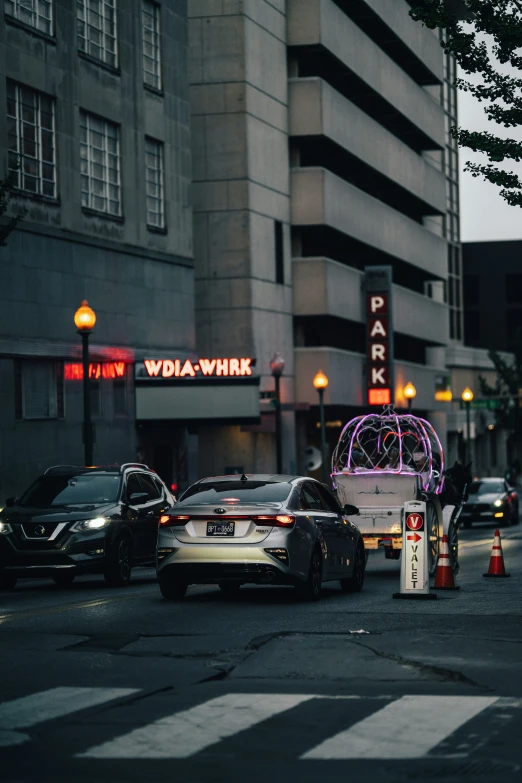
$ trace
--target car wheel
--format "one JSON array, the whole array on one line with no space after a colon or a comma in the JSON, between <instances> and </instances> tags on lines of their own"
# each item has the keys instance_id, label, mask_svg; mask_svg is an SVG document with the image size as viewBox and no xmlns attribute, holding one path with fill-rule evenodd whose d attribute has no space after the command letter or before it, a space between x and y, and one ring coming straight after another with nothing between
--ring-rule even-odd
<instances>
[{"instance_id":1,"label":"car wheel","mask_svg":"<svg viewBox=\"0 0 522 783\"><path fill-rule=\"evenodd\" d=\"M182 601L187 591L188 585L185 583L175 579L170 579L166 577L159 577L159 585L161 593L164 599L172 601Z\"/></svg>"},{"instance_id":2,"label":"car wheel","mask_svg":"<svg viewBox=\"0 0 522 783\"><path fill-rule=\"evenodd\" d=\"M63 587L67 587L71 586L74 580L76 575L74 573L62 572L58 572L52 575L53 580L57 586Z\"/></svg>"},{"instance_id":3,"label":"car wheel","mask_svg":"<svg viewBox=\"0 0 522 783\"><path fill-rule=\"evenodd\" d=\"M352 576L348 578L340 580L341 587L344 592L360 592L363 588L365 573L365 554L362 546L358 545L356 550Z\"/></svg>"},{"instance_id":4,"label":"car wheel","mask_svg":"<svg viewBox=\"0 0 522 783\"><path fill-rule=\"evenodd\" d=\"M115 548L115 553L104 569L104 577L107 585L113 587L120 587L129 584L132 567L132 549L129 537L123 536L117 540Z\"/></svg>"},{"instance_id":5,"label":"car wheel","mask_svg":"<svg viewBox=\"0 0 522 783\"><path fill-rule=\"evenodd\" d=\"M219 587L225 594L234 595L238 594L240 590L241 585L239 583L229 582L219 582Z\"/></svg>"},{"instance_id":6,"label":"car wheel","mask_svg":"<svg viewBox=\"0 0 522 783\"><path fill-rule=\"evenodd\" d=\"M16 586L17 580L17 576L8 572L0 572L0 590L12 590Z\"/></svg>"},{"instance_id":7,"label":"car wheel","mask_svg":"<svg viewBox=\"0 0 522 783\"><path fill-rule=\"evenodd\" d=\"M426 508L426 525L428 536L428 549L429 571L430 576L434 575L437 566L440 542L439 535L439 522L437 512L434 505L428 501Z\"/></svg>"},{"instance_id":8,"label":"car wheel","mask_svg":"<svg viewBox=\"0 0 522 783\"><path fill-rule=\"evenodd\" d=\"M458 529L453 523L450 523L447 534L449 551L450 564L453 570L454 574L457 574L459 570L459 552Z\"/></svg>"},{"instance_id":9,"label":"car wheel","mask_svg":"<svg viewBox=\"0 0 522 783\"><path fill-rule=\"evenodd\" d=\"M321 591L322 575L322 557L319 549L314 549L311 558L308 574L306 581L300 582L296 585L296 592L299 599L306 601L315 601L319 599Z\"/></svg>"}]
</instances>

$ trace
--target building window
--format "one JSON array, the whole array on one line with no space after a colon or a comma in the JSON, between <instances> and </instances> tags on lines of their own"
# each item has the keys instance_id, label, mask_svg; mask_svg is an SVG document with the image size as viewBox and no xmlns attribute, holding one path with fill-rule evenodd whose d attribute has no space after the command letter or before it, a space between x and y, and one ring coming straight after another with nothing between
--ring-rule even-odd
<instances>
[{"instance_id":1,"label":"building window","mask_svg":"<svg viewBox=\"0 0 522 783\"><path fill-rule=\"evenodd\" d=\"M127 388L126 377L122 378L117 378L113 380L113 412L114 416L124 416L128 414L127 401Z\"/></svg>"},{"instance_id":2,"label":"building window","mask_svg":"<svg viewBox=\"0 0 522 783\"><path fill-rule=\"evenodd\" d=\"M116 0L77 0L77 34L79 50L91 56L112 67L117 67L116 30Z\"/></svg>"},{"instance_id":3,"label":"building window","mask_svg":"<svg viewBox=\"0 0 522 783\"><path fill-rule=\"evenodd\" d=\"M10 169L15 171L15 185L22 190L34 194L56 198L56 190L54 100L50 97L8 80L7 86L8 152L8 164Z\"/></svg>"},{"instance_id":4,"label":"building window","mask_svg":"<svg viewBox=\"0 0 522 783\"><path fill-rule=\"evenodd\" d=\"M50 35L52 34L52 0L4 0L4 8L5 14L14 18L40 31Z\"/></svg>"},{"instance_id":5,"label":"building window","mask_svg":"<svg viewBox=\"0 0 522 783\"><path fill-rule=\"evenodd\" d=\"M283 223L280 221L274 221L275 256L276 274L276 284L284 284L284 256L283 233Z\"/></svg>"},{"instance_id":6,"label":"building window","mask_svg":"<svg viewBox=\"0 0 522 783\"><path fill-rule=\"evenodd\" d=\"M87 113L81 111L80 127L81 187L81 194L82 206L91 209L114 216L121 216L120 150L118 126Z\"/></svg>"},{"instance_id":7,"label":"building window","mask_svg":"<svg viewBox=\"0 0 522 783\"><path fill-rule=\"evenodd\" d=\"M159 7L156 3L149 0L142 0L142 35L143 57L143 73L144 83L157 89L161 89L160 34L160 11Z\"/></svg>"},{"instance_id":8,"label":"building window","mask_svg":"<svg viewBox=\"0 0 522 783\"><path fill-rule=\"evenodd\" d=\"M47 360L23 360L15 363L16 418L31 420L64 418L63 372L63 363Z\"/></svg>"},{"instance_id":9,"label":"building window","mask_svg":"<svg viewBox=\"0 0 522 783\"><path fill-rule=\"evenodd\" d=\"M164 184L163 163L163 144L150 138L145 138L145 164L146 188L147 225L156 228L165 228Z\"/></svg>"}]
</instances>

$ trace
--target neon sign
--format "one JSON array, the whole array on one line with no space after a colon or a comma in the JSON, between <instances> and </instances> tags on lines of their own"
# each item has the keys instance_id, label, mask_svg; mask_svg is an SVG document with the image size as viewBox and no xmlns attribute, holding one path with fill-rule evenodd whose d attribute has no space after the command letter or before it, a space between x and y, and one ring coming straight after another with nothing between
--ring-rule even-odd
<instances>
[{"instance_id":1,"label":"neon sign","mask_svg":"<svg viewBox=\"0 0 522 783\"><path fill-rule=\"evenodd\" d=\"M366 285L367 339L367 397L369 405L386 405L392 402L391 398L393 359L393 336L391 312L391 267L370 267L365 270Z\"/></svg>"},{"instance_id":2,"label":"neon sign","mask_svg":"<svg viewBox=\"0 0 522 783\"><path fill-rule=\"evenodd\" d=\"M211 359L201 358L197 360L183 359L176 359L144 360L141 370L137 375L142 378L159 379L209 377L245 377L252 376L253 372L252 368L256 361L251 358L217 358Z\"/></svg>"},{"instance_id":3,"label":"neon sign","mask_svg":"<svg viewBox=\"0 0 522 783\"><path fill-rule=\"evenodd\" d=\"M114 362L102 363L98 362L89 364L89 378L93 379L106 378L112 379L125 377L125 362ZM80 363L66 363L64 369L64 376L65 380L82 380L84 375L83 370L83 365Z\"/></svg>"}]
</instances>

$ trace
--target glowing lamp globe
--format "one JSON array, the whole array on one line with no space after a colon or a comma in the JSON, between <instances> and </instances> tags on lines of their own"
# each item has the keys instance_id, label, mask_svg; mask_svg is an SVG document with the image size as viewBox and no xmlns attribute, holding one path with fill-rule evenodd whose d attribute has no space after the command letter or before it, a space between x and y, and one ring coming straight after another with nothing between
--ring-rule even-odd
<instances>
[{"instance_id":1,"label":"glowing lamp globe","mask_svg":"<svg viewBox=\"0 0 522 783\"><path fill-rule=\"evenodd\" d=\"M313 380L313 384L316 390L319 391L326 389L329 383L328 378L321 370L315 376Z\"/></svg>"},{"instance_id":2,"label":"glowing lamp globe","mask_svg":"<svg viewBox=\"0 0 522 783\"><path fill-rule=\"evenodd\" d=\"M473 393L469 387L466 387L463 392L462 391L461 397L464 402L469 403L473 400L474 396Z\"/></svg>"},{"instance_id":3,"label":"glowing lamp globe","mask_svg":"<svg viewBox=\"0 0 522 783\"><path fill-rule=\"evenodd\" d=\"M89 307L87 300L83 300L80 307L79 307L74 316L74 322L79 332L90 332L93 328L96 322L96 316L91 307Z\"/></svg>"},{"instance_id":4,"label":"glowing lamp globe","mask_svg":"<svg viewBox=\"0 0 522 783\"><path fill-rule=\"evenodd\" d=\"M276 352L270 363L270 367L272 376L276 377L280 377L284 370L285 366L285 362L283 356L278 352Z\"/></svg>"},{"instance_id":5,"label":"glowing lamp globe","mask_svg":"<svg viewBox=\"0 0 522 783\"><path fill-rule=\"evenodd\" d=\"M408 382L404 388L403 390L403 394L405 398L409 400L415 398L416 394L416 389L414 385L410 382Z\"/></svg>"}]
</instances>

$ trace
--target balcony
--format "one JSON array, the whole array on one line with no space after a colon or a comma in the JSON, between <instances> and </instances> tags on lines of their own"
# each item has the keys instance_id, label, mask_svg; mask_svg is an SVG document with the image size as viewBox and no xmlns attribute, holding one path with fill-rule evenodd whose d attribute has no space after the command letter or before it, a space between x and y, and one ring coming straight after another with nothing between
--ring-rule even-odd
<instances>
[{"instance_id":1,"label":"balcony","mask_svg":"<svg viewBox=\"0 0 522 783\"><path fill-rule=\"evenodd\" d=\"M379 263L392 263L394 259L398 259L416 267L424 273L427 279L447 279L447 246L444 240L382 202L366 194L325 169L324 168L294 169L291 174L291 221L294 226L324 226L346 235L376 252L375 256L379 255Z\"/></svg>"},{"instance_id":2,"label":"balcony","mask_svg":"<svg viewBox=\"0 0 522 783\"><path fill-rule=\"evenodd\" d=\"M441 106L420 86L403 71L400 67L330 0L288 0L288 47L309 47L312 57L322 50L331 54L335 60L361 82L361 90L374 95L369 104L384 100L386 106L379 109L383 123L390 112L399 114L415 127L425 139L423 143L424 148L442 148L445 143L443 112Z\"/></svg>"},{"instance_id":3,"label":"balcony","mask_svg":"<svg viewBox=\"0 0 522 783\"><path fill-rule=\"evenodd\" d=\"M444 213L446 208L445 177L418 154L323 80L318 78L292 79L289 84L289 101L290 105L289 134L294 137L325 137L341 147L368 167L368 177L372 177L372 169L377 177L385 177L395 186L395 193L400 188L419 202L419 209L424 214Z\"/></svg>"},{"instance_id":4,"label":"balcony","mask_svg":"<svg viewBox=\"0 0 522 783\"><path fill-rule=\"evenodd\" d=\"M296 397L299 401L317 405L317 393L313 386L313 378L320 368L330 380L324 398L326 405L358 407L366 407L364 369L365 359L364 355L327 347L295 348L295 381ZM443 371L437 368L406 362L395 362L395 404L399 407L408 407L402 395L402 389L409 380L416 386L415 406L416 410L445 412L450 410L450 404L435 402L434 397L436 376Z\"/></svg>"},{"instance_id":5,"label":"balcony","mask_svg":"<svg viewBox=\"0 0 522 783\"><path fill-rule=\"evenodd\" d=\"M361 293L364 275L361 271L327 258L293 258L294 289L294 316L312 316L325 315L342 318L361 323L365 321L364 299ZM446 345L449 338L449 322L447 305L400 286L393 284L393 309L394 331L412 336L434 345Z\"/></svg>"}]
</instances>

